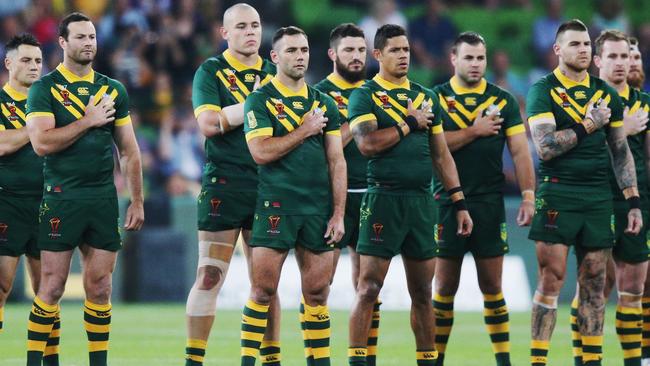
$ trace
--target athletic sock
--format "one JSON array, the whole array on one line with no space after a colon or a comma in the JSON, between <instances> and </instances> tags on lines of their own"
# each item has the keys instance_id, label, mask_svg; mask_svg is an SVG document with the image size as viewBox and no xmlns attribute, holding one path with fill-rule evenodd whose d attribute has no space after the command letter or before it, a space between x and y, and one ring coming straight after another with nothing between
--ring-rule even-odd
<instances>
[{"instance_id":1,"label":"athletic sock","mask_svg":"<svg viewBox=\"0 0 650 366\"><path fill-rule=\"evenodd\" d=\"M251 300L248 300L244 308L242 316L241 335L241 366L254 366L259 353L259 350L266 330L267 324L269 305L264 305L258 304Z\"/></svg>"},{"instance_id":2,"label":"athletic sock","mask_svg":"<svg viewBox=\"0 0 650 366\"><path fill-rule=\"evenodd\" d=\"M84 327L86 331L88 339L89 361L89 366L107 366L107 355L109 347L109 339L111 316L111 304L96 304L86 300L84 304Z\"/></svg>"},{"instance_id":3,"label":"athletic sock","mask_svg":"<svg viewBox=\"0 0 650 366\"><path fill-rule=\"evenodd\" d=\"M202 366L203 364L207 346L207 341L199 339L187 339L185 351L186 355L185 360L186 358L185 366Z\"/></svg>"},{"instance_id":4,"label":"athletic sock","mask_svg":"<svg viewBox=\"0 0 650 366\"><path fill-rule=\"evenodd\" d=\"M650 358L650 297L643 297L642 300L643 317L642 336L642 358Z\"/></svg>"},{"instance_id":5,"label":"athletic sock","mask_svg":"<svg viewBox=\"0 0 650 366\"><path fill-rule=\"evenodd\" d=\"M491 340L492 346L496 361L496 366L511 366L510 360L509 319L509 315L506 303L502 293L496 294L484 294L484 320Z\"/></svg>"},{"instance_id":6,"label":"athletic sock","mask_svg":"<svg viewBox=\"0 0 650 366\"><path fill-rule=\"evenodd\" d=\"M304 350L304 355L306 360L307 366L313 366L314 362L313 354L311 346L307 332L305 326L305 305L304 298L305 297L301 296L299 319L301 328L301 333L303 338Z\"/></svg>"},{"instance_id":7,"label":"athletic sock","mask_svg":"<svg viewBox=\"0 0 650 366\"><path fill-rule=\"evenodd\" d=\"M444 357L447 345L454 321L454 313L453 309L454 305L454 296L442 296L435 292L433 303L436 325L435 346L438 353L438 357L437 366L444 366Z\"/></svg>"},{"instance_id":8,"label":"athletic sock","mask_svg":"<svg viewBox=\"0 0 650 366\"><path fill-rule=\"evenodd\" d=\"M363 347L349 347L348 350L348 358L349 366L367 366L366 360L367 354L367 348Z\"/></svg>"},{"instance_id":9,"label":"athletic sock","mask_svg":"<svg viewBox=\"0 0 650 366\"><path fill-rule=\"evenodd\" d=\"M416 350L416 358L417 366L436 366L437 363L438 353L436 350Z\"/></svg>"},{"instance_id":10,"label":"athletic sock","mask_svg":"<svg viewBox=\"0 0 650 366\"><path fill-rule=\"evenodd\" d=\"M641 307L625 307L618 305L616 312L616 332L623 351L624 366L637 366L641 365L642 316L642 311Z\"/></svg>"},{"instance_id":11,"label":"athletic sock","mask_svg":"<svg viewBox=\"0 0 650 366\"><path fill-rule=\"evenodd\" d=\"M539 340L531 340L531 366L547 366L547 359L549 348L549 341Z\"/></svg>"},{"instance_id":12,"label":"athletic sock","mask_svg":"<svg viewBox=\"0 0 650 366\"><path fill-rule=\"evenodd\" d=\"M369 333L367 344L367 353L366 360L367 366L376 366L377 347L379 331L380 315L380 308L381 302L378 298L374 305L373 310L371 326Z\"/></svg>"},{"instance_id":13,"label":"athletic sock","mask_svg":"<svg viewBox=\"0 0 650 366\"><path fill-rule=\"evenodd\" d=\"M52 330L47 341L43 356L43 366L59 366L59 348L61 327L60 314L60 306L56 312Z\"/></svg>"},{"instance_id":14,"label":"athletic sock","mask_svg":"<svg viewBox=\"0 0 650 366\"><path fill-rule=\"evenodd\" d=\"M602 334L598 336L582 336L582 350L583 358L582 356L584 366L601 366L603 337Z\"/></svg>"},{"instance_id":15,"label":"athletic sock","mask_svg":"<svg viewBox=\"0 0 650 366\"><path fill-rule=\"evenodd\" d=\"M0 307L0 335L3 331L4 313L4 306Z\"/></svg>"},{"instance_id":16,"label":"athletic sock","mask_svg":"<svg viewBox=\"0 0 650 366\"><path fill-rule=\"evenodd\" d=\"M330 338L331 334L330 321L330 316L328 308L326 305L311 306L305 303L305 328L310 344L314 359L314 366L330 366Z\"/></svg>"},{"instance_id":17,"label":"athletic sock","mask_svg":"<svg viewBox=\"0 0 650 366\"><path fill-rule=\"evenodd\" d=\"M574 362L574 366L582 366L582 340L578 324L577 325L578 309L578 298L577 296L573 298L571 305L570 316L571 331L572 345L572 351Z\"/></svg>"},{"instance_id":18,"label":"athletic sock","mask_svg":"<svg viewBox=\"0 0 650 366\"><path fill-rule=\"evenodd\" d=\"M261 364L264 366L281 366L281 356L280 341L265 341L263 340L261 344L260 350L260 354Z\"/></svg>"},{"instance_id":19,"label":"athletic sock","mask_svg":"<svg viewBox=\"0 0 650 366\"><path fill-rule=\"evenodd\" d=\"M56 314L58 310L58 304L49 305L45 303L37 297L35 297L30 314L28 322L27 358L26 366L41 366L44 352L54 324Z\"/></svg>"}]
</instances>

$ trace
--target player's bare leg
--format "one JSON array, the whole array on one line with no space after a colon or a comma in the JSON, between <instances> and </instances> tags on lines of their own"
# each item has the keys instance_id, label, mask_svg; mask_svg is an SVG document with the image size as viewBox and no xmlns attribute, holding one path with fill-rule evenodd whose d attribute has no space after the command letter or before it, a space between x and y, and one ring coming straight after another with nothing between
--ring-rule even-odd
<instances>
[{"instance_id":1,"label":"player's bare leg","mask_svg":"<svg viewBox=\"0 0 650 366\"><path fill-rule=\"evenodd\" d=\"M19 261L19 257L4 256L0 256L0 333L3 329L4 311L4 307L7 299L12 288L18 263Z\"/></svg>"},{"instance_id":2,"label":"player's bare leg","mask_svg":"<svg viewBox=\"0 0 650 366\"><path fill-rule=\"evenodd\" d=\"M289 252L263 247L255 247L251 249L250 261L251 283L251 291L249 299L244 309L242 317L241 360L241 366L254 365L267 328L270 305L277 294L277 289L283 264Z\"/></svg>"},{"instance_id":3,"label":"player's bare leg","mask_svg":"<svg viewBox=\"0 0 650 366\"><path fill-rule=\"evenodd\" d=\"M536 243L536 254L538 262L538 282L536 291L533 299L533 303L531 321L531 366L543 366L547 364L547 358L550 340L554 329L557 317L557 300L566 276L566 264L569 247L565 245L557 243L549 243L538 241Z\"/></svg>"},{"instance_id":4,"label":"player's bare leg","mask_svg":"<svg viewBox=\"0 0 650 366\"><path fill-rule=\"evenodd\" d=\"M418 365L436 365L437 353L435 350L435 318L432 306L430 300L432 297L432 281L434 276L436 263L435 258L427 259L415 259L402 256L405 269L408 289L411 299L411 327L415 336L416 344L416 357Z\"/></svg>"},{"instance_id":5,"label":"player's bare leg","mask_svg":"<svg viewBox=\"0 0 650 366\"><path fill-rule=\"evenodd\" d=\"M509 314L502 290L503 255L489 258L475 258L479 286L484 298L484 319L492 344L497 366L511 366L510 358L509 319Z\"/></svg>"},{"instance_id":6,"label":"player's bare leg","mask_svg":"<svg viewBox=\"0 0 650 366\"><path fill-rule=\"evenodd\" d=\"M382 287L390 264L390 260L384 258L365 255L359 255L359 273L356 298L350 314L349 327L349 345L348 356L350 366L362 365L366 365L367 343L368 334L371 324L373 308Z\"/></svg>"},{"instance_id":7,"label":"player's bare leg","mask_svg":"<svg viewBox=\"0 0 650 366\"><path fill-rule=\"evenodd\" d=\"M586 252L580 262L578 269L579 299L578 310L578 326L581 334L583 351L582 359L585 366L594 365L599 365L602 358L602 339L604 320L605 300L604 296L605 278L605 272L608 258L611 254L611 250L596 250Z\"/></svg>"},{"instance_id":8,"label":"player's bare leg","mask_svg":"<svg viewBox=\"0 0 650 366\"><path fill-rule=\"evenodd\" d=\"M436 336L435 341L438 354L438 366L444 365L444 360L446 349L454 321L454 313L453 309L454 303L454 297L458 289L463 261L463 257L458 258L448 257L436 257L435 282L435 293L433 299L433 305L436 318Z\"/></svg>"}]
</instances>

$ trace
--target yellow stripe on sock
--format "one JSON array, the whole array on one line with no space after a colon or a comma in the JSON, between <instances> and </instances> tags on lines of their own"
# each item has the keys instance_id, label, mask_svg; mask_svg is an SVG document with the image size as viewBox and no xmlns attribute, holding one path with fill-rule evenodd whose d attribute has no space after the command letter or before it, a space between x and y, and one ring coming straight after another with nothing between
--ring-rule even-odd
<instances>
[{"instance_id":1,"label":"yellow stripe on sock","mask_svg":"<svg viewBox=\"0 0 650 366\"><path fill-rule=\"evenodd\" d=\"M371 328L368 336L372 338L377 338L379 334L379 329L377 328Z\"/></svg>"},{"instance_id":2,"label":"yellow stripe on sock","mask_svg":"<svg viewBox=\"0 0 650 366\"><path fill-rule=\"evenodd\" d=\"M204 356L194 355L186 355L186 359L188 359L196 362L203 363L204 361Z\"/></svg>"},{"instance_id":3,"label":"yellow stripe on sock","mask_svg":"<svg viewBox=\"0 0 650 366\"><path fill-rule=\"evenodd\" d=\"M312 349L311 347L304 347L304 354L305 358L307 358L311 356L313 356Z\"/></svg>"},{"instance_id":4,"label":"yellow stripe on sock","mask_svg":"<svg viewBox=\"0 0 650 366\"><path fill-rule=\"evenodd\" d=\"M263 341L264 333L258 333L243 331L241 331L241 338L245 340L250 340L259 342Z\"/></svg>"},{"instance_id":5,"label":"yellow stripe on sock","mask_svg":"<svg viewBox=\"0 0 650 366\"><path fill-rule=\"evenodd\" d=\"M59 353L59 346L57 345L55 346L46 346L46 347L43 354L45 356L54 355Z\"/></svg>"},{"instance_id":6,"label":"yellow stripe on sock","mask_svg":"<svg viewBox=\"0 0 650 366\"><path fill-rule=\"evenodd\" d=\"M489 334L502 333L510 332L509 331L510 327L510 323L508 322L503 322L505 323L495 324L486 324L486 328L487 328Z\"/></svg>"},{"instance_id":7,"label":"yellow stripe on sock","mask_svg":"<svg viewBox=\"0 0 650 366\"><path fill-rule=\"evenodd\" d=\"M582 357L583 363L585 362L594 361L598 361L602 359L602 355L599 353L583 353Z\"/></svg>"},{"instance_id":8,"label":"yellow stripe on sock","mask_svg":"<svg viewBox=\"0 0 650 366\"><path fill-rule=\"evenodd\" d=\"M49 313L55 313L58 309L58 304L54 304L52 305L44 303L38 296L34 298L34 303L40 307L42 309ZM54 314L51 315L54 316Z\"/></svg>"},{"instance_id":9,"label":"yellow stripe on sock","mask_svg":"<svg viewBox=\"0 0 650 366\"><path fill-rule=\"evenodd\" d=\"M549 341L545 340L532 340L531 343L531 348L544 350L548 350L549 348Z\"/></svg>"},{"instance_id":10,"label":"yellow stripe on sock","mask_svg":"<svg viewBox=\"0 0 650 366\"><path fill-rule=\"evenodd\" d=\"M88 350L91 352L103 351L107 351L109 348L109 341L89 341L88 344Z\"/></svg>"},{"instance_id":11,"label":"yellow stripe on sock","mask_svg":"<svg viewBox=\"0 0 650 366\"><path fill-rule=\"evenodd\" d=\"M263 340L261 343L261 348L270 347L280 347L280 342L278 341L273 341Z\"/></svg>"},{"instance_id":12,"label":"yellow stripe on sock","mask_svg":"<svg viewBox=\"0 0 650 366\"><path fill-rule=\"evenodd\" d=\"M503 306L498 308L492 309L486 308L485 307L483 312L484 316L498 316L503 315L508 313L507 306L505 305Z\"/></svg>"},{"instance_id":13,"label":"yellow stripe on sock","mask_svg":"<svg viewBox=\"0 0 650 366\"><path fill-rule=\"evenodd\" d=\"M305 304L304 309L305 307L305 313L304 317L305 321L310 322L324 322L329 321L328 309L327 306L322 305L312 306ZM327 316L320 317L319 316L327 314Z\"/></svg>"},{"instance_id":14,"label":"yellow stripe on sock","mask_svg":"<svg viewBox=\"0 0 650 366\"><path fill-rule=\"evenodd\" d=\"M242 315L242 321L247 324L258 327L265 327L267 324L267 319L260 319L251 317L246 315Z\"/></svg>"},{"instance_id":15,"label":"yellow stripe on sock","mask_svg":"<svg viewBox=\"0 0 650 366\"><path fill-rule=\"evenodd\" d=\"M503 293L499 293L497 294L483 294L484 301L489 302L499 301L504 299Z\"/></svg>"},{"instance_id":16,"label":"yellow stripe on sock","mask_svg":"<svg viewBox=\"0 0 650 366\"><path fill-rule=\"evenodd\" d=\"M359 347L355 347L357 348L348 348L348 357L366 357L367 355L367 348Z\"/></svg>"},{"instance_id":17,"label":"yellow stripe on sock","mask_svg":"<svg viewBox=\"0 0 650 366\"><path fill-rule=\"evenodd\" d=\"M438 352L434 350L432 351L416 351L416 360L433 360L438 358Z\"/></svg>"},{"instance_id":18,"label":"yellow stripe on sock","mask_svg":"<svg viewBox=\"0 0 650 366\"><path fill-rule=\"evenodd\" d=\"M203 349L207 348L207 342L206 340L196 339L188 339L186 345L189 348L194 348Z\"/></svg>"},{"instance_id":19,"label":"yellow stripe on sock","mask_svg":"<svg viewBox=\"0 0 650 366\"><path fill-rule=\"evenodd\" d=\"M453 303L454 301L454 296L443 296L435 292L433 300L438 302L445 303Z\"/></svg>"},{"instance_id":20,"label":"yellow stripe on sock","mask_svg":"<svg viewBox=\"0 0 650 366\"><path fill-rule=\"evenodd\" d=\"M49 334L51 332L52 326L50 323L49 325L34 323L36 322L29 321L28 324L28 330L31 331L41 333L47 333Z\"/></svg>"},{"instance_id":21,"label":"yellow stripe on sock","mask_svg":"<svg viewBox=\"0 0 650 366\"><path fill-rule=\"evenodd\" d=\"M60 337L61 331L60 329L56 329L52 330L50 334L50 338L53 338Z\"/></svg>"},{"instance_id":22,"label":"yellow stripe on sock","mask_svg":"<svg viewBox=\"0 0 650 366\"><path fill-rule=\"evenodd\" d=\"M90 309L101 312L106 312L111 310L111 303L105 304L96 304L86 299L84 303L84 306Z\"/></svg>"},{"instance_id":23,"label":"yellow stripe on sock","mask_svg":"<svg viewBox=\"0 0 650 366\"><path fill-rule=\"evenodd\" d=\"M257 357L259 350L255 348L245 347L241 347L241 356Z\"/></svg>"},{"instance_id":24,"label":"yellow stripe on sock","mask_svg":"<svg viewBox=\"0 0 650 366\"><path fill-rule=\"evenodd\" d=\"M510 342L508 341L503 341L505 342L500 342L492 343L494 353L509 353L510 351Z\"/></svg>"},{"instance_id":25,"label":"yellow stripe on sock","mask_svg":"<svg viewBox=\"0 0 650 366\"><path fill-rule=\"evenodd\" d=\"M269 306L270 305L266 305L258 304L251 300L248 300L245 306L252 310L259 312L268 312Z\"/></svg>"},{"instance_id":26,"label":"yellow stripe on sock","mask_svg":"<svg viewBox=\"0 0 650 366\"><path fill-rule=\"evenodd\" d=\"M87 331L94 333L109 333L110 331L110 326L109 324L103 325L93 324L86 321L84 321L84 329Z\"/></svg>"},{"instance_id":27,"label":"yellow stripe on sock","mask_svg":"<svg viewBox=\"0 0 650 366\"><path fill-rule=\"evenodd\" d=\"M588 346L597 346L602 345L603 341L603 337L602 335L600 336L583 336L581 337L582 341L582 344ZM627 323L632 323L630 322L624 322Z\"/></svg>"},{"instance_id":28,"label":"yellow stripe on sock","mask_svg":"<svg viewBox=\"0 0 650 366\"><path fill-rule=\"evenodd\" d=\"M635 358L639 358L642 356L642 352L641 348L633 348L635 349L623 350L623 353L624 359Z\"/></svg>"},{"instance_id":29,"label":"yellow stripe on sock","mask_svg":"<svg viewBox=\"0 0 650 366\"><path fill-rule=\"evenodd\" d=\"M545 356L531 356L531 363L538 363L547 364L547 357Z\"/></svg>"},{"instance_id":30,"label":"yellow stripe on sock","mask_svg":"<svg viewBox=\"0 0 650 366\"><path fill-rule=\"evenodd\" d=\"M616 310L616 311L621 313L624 314L637 315L642 314L642 308L640 307L626 307L618 306Z\"/></svg>"},{"instance_id":31,"label":"yellow stripe on sock","mask_svg":"<svg viewBox=\"0 0 650 366\"><path fill-rule=\"evenodd\" d=\"M626 343L640 342L642 338L642 335L640 334L631 334L627 335L621 334L622 335L618 335L619 342Z\"/></svg>"},{"instance_id":32,"label":"yellow stripe on sock","mask_svg":"<svg viewBox=\"0 0 650 366\"><path fill-rule=\"evenodd\" d=\"M627 328L625 329L641 327L641 320L635 321L624 321L616 320L615 325L616 323L616 327L621 328Z\"/></svg>"},{"instance_id":33,"label":"yellow stripe on sock","mask_svg":"<svg viewBox=\"0 0 650 366\"><path fill-rule=\"evenodd\" d=\"M312 352L315 360L316 359L329 358L330 356L330 347L318 347L316 348L312 348Z\"/></svg>"},{"instance_id":34,"label":"yellow stripe on sock","mask_svg":"<svg viewBox=\"0 0 650 366\"><path fill-rule=\"evenodd\" d=\"M446 319L453 318L454 316L454 310L441 310L434 307L435 315L437 318Z\"/></svg>"},{"instance_id":35,"label":"yellow stripe on sock","mask_svg":"<svg viewBox=\"0 0 650 366\"><path fill-rule=\"evenodd\" d=\"M27 343L27 350L30 351L39 351L39 352L45 349L47 341L40 341L28 340Z\"/></svg>"},{"instance_id":36,"label":"yellow stripe on sock","mask_svg":"<svg viewBox=\"0 0 650 366\"><path fill-rule=\"evenodd\" d=\"M449 335L451 331L452 326L437 326L436 329L436 334L443 335Z\"/></svg>"},{"instance_id":37,"label":"yellow stripe on sock","mask_svg":"<svg viewBox=\"0 0 650 366\"><path fill-rule=\"evenodd\" d=\"M308 337L313 340L329 338L331 335L331 331L328 327L327 329L320 329L316 330L308 329L307 332Z\"/></svg>"},{"instance_id":38,"label":"yellow stripe on sock","mask_svg":"<svg viewBox=\"0 0 650 366\"><path fill-rule=\"evenodd\" d=\"M373 345L372 346L368 346L367 351L367 355L370 356L376 356L377 354L377 346Z\"/></svg>"}]
</instances>

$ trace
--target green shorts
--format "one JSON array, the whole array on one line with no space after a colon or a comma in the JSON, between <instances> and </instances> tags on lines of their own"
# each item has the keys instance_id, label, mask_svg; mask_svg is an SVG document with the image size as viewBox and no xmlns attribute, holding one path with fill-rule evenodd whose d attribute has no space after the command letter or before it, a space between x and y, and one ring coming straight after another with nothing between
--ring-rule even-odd
<instances>
[{"instance_id":1,"label":"green shorts","mask_svg":"<svg viewBox=\"0 0 650 366\"><path fill-rule=\"evenodd\" d=\"M628 224L627 215L629 211L629 206L627 202L614 202L615 230L615 245L613 249L613 254L615 258L628 263L639 263L647 261L650 254L650 250L647 243L647 229L648 211L643 210L642 214L643 220L643 227L638 235L630 235L623 233Z\"/></svg>"},{"instance_id":2,"label":"green shorts","mask_svg":"<svg viewBox=\"0 0 650 366\"><path fill-rule=\"evenodd\" d=\"M122 246L120 234L119 211L117 198L81 200L55 200L44 198L40 206L39 221L39 249L50 251L65 251L73 249L81 244L86 244L95 248L110 251L118 251Z\"/></svg>"},{"instance_id":3,"label":"green shorts","mask_svg":"<svg viewBox=\"0 0 650 366\"><path fill-rule=\"evenodd\" d=\"M337 248L342 249L350 245L352 248L356 248L359 235L359 221L361 204L364 193L361 192L355 193L348 192L347 195L344 220L345 230L345 234L339 243L335 244Z\"/></svg>"},{"instance_id":4,"label":"green shorts","mask_svg":"<svg viewBox=\"0 0 650 366\"><path fill-rule=\"evenodd\" d=\"M197 214L198 224L198 230L213 232L242 228L251 231L256 202L257 193L253 191L247 191L241 192L225 190L218 187L209 187L203 186L202 190L198 198L198 210Z\"/></svg>"},{"instance_id":5,"label":"green shorts","mask_svg":"<svg viewBox=\"0 0 650 366\"><path fill-rule=\"evenodd\" d=\"M254 219L252 231L252 247L262 247L273 248L281 250L289 250L299 245L313 252L320 252L329 251L334 249L334 244L328 246L327 241L324 237L329 217L321 215L296 215L268 214L256 213Z\"/></svg>"},{"instance_id":6,"label":"green shorts","mask_svg":"<svg viewBox=\"0 0 650 366\"><path fill-rule=\"evenodd\" d=\"M578 187L569 187L562 189L546 190L541 185L536 202L536 210L528 237L532 240L576 246L576 251L612 248L614 244L614 225L613 204L609 191L599 194L587 190L583 191Z\"/></svg>"},{"instance_id":7,"label":"green shorts","mask_svg":"<svg viewBox=\"0 0 650 366\"><path fill-rule=\"evenodd\" d=\"M471 252L474 257L483 258L502 256L509 252L507 241L507 230L503 197L499 195L481 202L467 201L468 210L473 222L473 229L470 237L461 237L456 234L457 228L456 209L451 205L440 206L438 210L439 222L436 226L436 257L463 257L467 252Z\"/></svg>"},{"instance_id":8,"label":"green shorts","mask_svg":"<svg viewBox=\"0 0 650 366\"><path fill-rule=\"evenodd\" d=\"M40 258L40 252L37 245L38 239L38 220L39 206L41 199L40 197L28 197L6 196L0 196L0 256L8 256L17 257L24 254L33 258Z\"/></svg>"},{"instance_id":9,"label":"green shorts","mask_svg":"<svg viewBox=\"0 0 650 366\"><path fill-rule=\"evenodd\" d=\"M363 198L360 211L359 239L356 250L360 254L386 258L390 258L398 254L415 259L428 259L435 256L434 231L436 219L436 212L434 199L432 194L414 195L397 195L367 192Z\"/></svg>"}]
</instances>

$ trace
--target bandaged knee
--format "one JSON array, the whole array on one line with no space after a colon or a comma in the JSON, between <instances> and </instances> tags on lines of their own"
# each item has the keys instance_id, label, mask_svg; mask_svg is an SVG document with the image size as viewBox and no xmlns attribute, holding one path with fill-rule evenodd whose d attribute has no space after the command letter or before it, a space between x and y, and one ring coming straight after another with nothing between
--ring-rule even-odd
<instances>
[{"instance_id":1,"label":"bandaged knee","mask_svg":"<svg viewBox=\"0 0 650 366\"><path fill-rule=\"evenodd\" d=\"M621 302L627 303L629 307L641 307L642 305L642 295L644 294L640 293L636 294L627 292L620 292L619 291L618 296Z\"/></svg>"},{"instance_id":2,"label":"bandaged knee","mask_svg":"<svg viewBox=\"0 0 650 366\"><path fill-rule=\"evenodd\" d=\"M190 291L186 306L186 314L189 316L213 316L216 310L217 297L226 277L230 263L234 250L234 245L227 243L201 241L199 244L199 253L198 268L209 266L217 268L219 272L219 280L214 286L209 289L199 289L197 284L195 283Z\"/></svg>"},{"instance_id":3,"label":"bandaged knee","mask_svg":"<svg viewBox=\"0 0 650 366\"><path fill-rule=\"evenodd\" d=\"M533 304L536 305L549 309L557 309L558 305L558 296L553 296L545 295L538 291L536 291L533 298Z\"/></svg>"}]
</instances>

